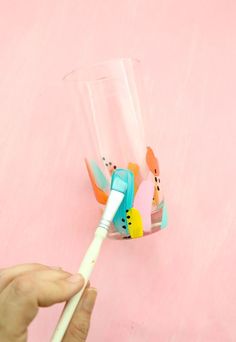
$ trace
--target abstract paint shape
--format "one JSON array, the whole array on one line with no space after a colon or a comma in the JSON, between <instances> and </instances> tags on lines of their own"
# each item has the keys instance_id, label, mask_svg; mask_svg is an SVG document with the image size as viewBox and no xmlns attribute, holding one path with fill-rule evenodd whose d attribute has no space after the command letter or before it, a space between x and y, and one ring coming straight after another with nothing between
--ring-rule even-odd
<instances>
[{"instance_id":1,"label":"abstract paint shape","mask_svg":"<svg viewBox=\"0 0 236 342\"><path fill-rule=\"evenodd\" d=\"M150 180L143 180L140 184L137 192L135 196L134 203L133 207L137 209L140 213L142 217L143 227L144 231L150 232L151 228L151 218L152 206L154 187L153 182Z\"/></svg>"},{"instance_id":2,"label":"abstract paint shape","mask_svg":"<svg viewBox=\"0 0 236 342\"><path fill-rule=\"evenodd\" d=\"M159 194L157 188L156 189L154 178L152 173L150 172L149 172L147 177L146 179L152 182L153 186L153 200L152 202L153 206L157 206L159 203Z\"/></svg>"},{"instance_id":3,"label":"abstract paint shape","mask_svg":"<svg viewBox=\"0 0 236 342\"><path fill-rule=\"evenodd\" d=\"M154 176L159 176L160 173L158 161L151 147L147 147L146 158L146 162L150 171L152 172Z\"/></svg>"},{"instance_id":4,"label":"abstract paint shape","mask_svg":"<svg viewBox=\"0 0 236 342\"><path fill-rule=\"evenodd\" d=\"M142 218L140 213L136 208L132 208L127 211L126 219L127 217L128 228L131 238L139 238L143 236L143 227Z\"/></svg>"},{"instance_id":5,"label":"abstract paint shape","mask_svg":"<svg viewBox=\"0 0 236 342\"><path fill-rule=\"evenodd\" d=\"M88 173L92 186L94 193L95 196L97 201L101 204L106 204L108 197L108 195L101 189L97 186L95 178L88 162L86 158L85 161L85 162Z\"/></svg>"},{"instance_id":6,"label":"abstract paint shape","mask_svg":"<svg viewBox=\"0 0 236 342\"><path fill-rule=\"evenodd\" d=\"M157 189L158 193L158 200L157 205L159 205L164 199L162 188L160 182L161 184L161 181L160 176L156 176L154 177L155 183L155 188Z\"/></svg>"},{"instance_id":7,"label":"abstract paint shape","mask_svg":"<svg viewBox=\"0 0 236 342\"><path fill-rule=\"evenodd\" d=\"M95 178L96 183L100 189L104 190L108 188L109 184L104 174L100 168L94 160L93 159L90 163L91 168L94 176Z\"/></svg>"},{"instance_id":8,"label":"abstract paint shape","mask_svg":"<svg viewBox=\"0 0 236 342\"><path fill-rule=\"evenodd\" d=\"M113 223L115 228L120 234L124 235L129 236L129 232L127 226L126 211L132 207L133 206L134 194L134 176L132 172L128 170L118 169L115 171L117 172L112 175L112 183L114 179L114 175L119 175L121 179L127 183L127 190L125 194L124 198L113 220Z\"/></svg>"},{"instance_id":9,"label":"abstract paint shape","mask_svg":"<svg viewBox=\"0 0 236 342\"><path fill-rule=\"evenodd\" d=\"M134 176L134 191L136 195L136 193L140 183L142 180L140 173L140 169L138 164L134 163L130 163L132 162L128 163L128 169L133 172Z\"/></svg>"},{"instance_id":10,"label":"abstract paint shape","mask_svg":"<svg viewBox=\"0 0 236 342\"><path fill-rule=\"evenodd\" d=\"M162 211L162 216L161 229L163 229L167 227L168 223L168 215L166 206L164 204Z\"/></svg>"},{"instance_id":11,"label":"abstract paint shape","mask_svg":"<svg viewBox=\"0 0 236 342\"><path fill-rule=\"evenodd\" d=\"M161 202L163 198L160 187L160 173L158 160L153 151L151 147L147 147L146 158L146 162L150 171L151 171L154 177L154 190L153 201L153 205L157 205Z\"/></svg>"},{"instance_id":12,"label":"abstract paint shape","mask_svg":"<svg viewBox=\"0 0 236 342\"><path fill-rule=\"evenodd\" d=\"M157 207L158 210L163 209L165 202L164 204L164 200L162 200L158 205L158 209Z\"/></svg>"}]
</instances>

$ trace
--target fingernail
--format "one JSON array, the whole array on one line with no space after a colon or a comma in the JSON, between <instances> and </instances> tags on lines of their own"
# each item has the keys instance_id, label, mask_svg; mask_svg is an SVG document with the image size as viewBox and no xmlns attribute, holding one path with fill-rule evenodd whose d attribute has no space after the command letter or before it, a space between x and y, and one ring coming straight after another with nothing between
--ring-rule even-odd
<instances>
[{"instance_id":1,"label":"fingernail","mask_svg":"<svg viewBox=\"0 0 236 342\"><path fill-rule=\"evenodd\" d=\"M84 278L79 274L75 274L65 279L68 280L66 281L73 283L84 283Z\"/></svg>"},{"instance_id":2,"label":"fingernail","mask_svg":"<svg viewBox=\"0 0 236 342\"><path fill-rule=\"evenodd\" d=\"M94 288L89 288L86 292L86 294L83 300L82 305L83 309L89 312L92 312L93 308L94 307L97 295L97 290Z\"/></svg>"}]
</instances>

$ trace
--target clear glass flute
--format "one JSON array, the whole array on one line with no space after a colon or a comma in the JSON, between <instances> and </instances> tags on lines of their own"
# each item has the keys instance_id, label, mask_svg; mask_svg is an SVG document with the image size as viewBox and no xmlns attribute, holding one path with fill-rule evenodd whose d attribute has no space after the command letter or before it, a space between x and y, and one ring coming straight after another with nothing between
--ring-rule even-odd
<instances>
[{"instance_id":1,"label":"clear glass flute","mask_svg":"<svg viewBox=\"0 0 236 342\"><path fill-rule=\"evenodd\" d=\"M167 213L162 190L159 165L157 157L153 149L146 145L146 134L143 123L143 116L146 111L146 107L144 99L144 93L140 70L140 62L134 59L126 58L122 58L107 61L87 68L81 68L73 71L65 77L65 81L71 90L72 100L76 104L78 113L85 123L91 145L86 147L85 156L85 162L96 200L104 208L109 192L111 176L115 169L120 168L128 169L134 174L134 197L132 207L126 209L126 217L121 219L120 223L115 222L111 227L108 236L115 239L126 239L144 236L159 231L167 226Z\"/></svg>"}]
</instances>

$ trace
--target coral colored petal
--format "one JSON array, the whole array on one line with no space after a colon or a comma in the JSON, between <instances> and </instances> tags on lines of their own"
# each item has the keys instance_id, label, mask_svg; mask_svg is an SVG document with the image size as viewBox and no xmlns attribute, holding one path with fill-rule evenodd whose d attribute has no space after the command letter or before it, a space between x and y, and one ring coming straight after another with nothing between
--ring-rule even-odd
<instances>
[{"instance_id":1,"label":"coral colored petal","mask_svg":"<svg viewBox=\"0 0 236 342\"><path fill-rule=\"evenodd\" d=\"M160 173L159 168L158 161L155 155L154 154L153 149L152 151L151 147L147 147L146 158L146 162L150 171L156 176L159 176Z\"/></svg>"}]
</instances>

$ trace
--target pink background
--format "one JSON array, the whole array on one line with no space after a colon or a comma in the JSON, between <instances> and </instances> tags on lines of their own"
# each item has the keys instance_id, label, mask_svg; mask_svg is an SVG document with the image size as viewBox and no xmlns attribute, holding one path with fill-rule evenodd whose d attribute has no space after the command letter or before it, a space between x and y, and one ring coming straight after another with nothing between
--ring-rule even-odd
<instances>
[{"instance_id":1,"label":"pink background","mask_svg":"<svg viewBox=\"0 0 236 342\"><path fill-rule=\"evenodd\" d=\"M146 116L153 146L158 150L169 213L169 228L152 237L128 242L106 241L91 283L98 288L99 293L88 342L121 342L209 342L236 341L236 233L235 186L236 163L235 156L236 62L236 2L232 0L191 1L187 0L110 1L106 0L42 0L38 1L26 0L2 0L0 6L0 266L33 261L53 265L59 265L71 271L76 270L92 236L99 212L88 184L82 159L83 153L80 143L86 136L65 96L61 81L63 75L75 67L116 56L134 56L142 60L144 80L151 109ZM41 342L49 339L62 306L42 310L30 329L30 341Z\"/></svg>"}]
</instances>

